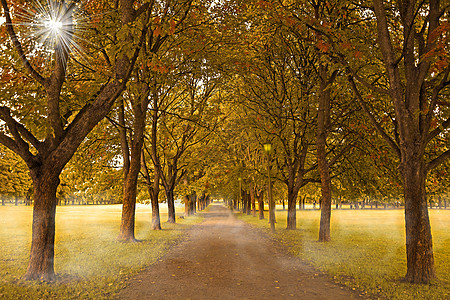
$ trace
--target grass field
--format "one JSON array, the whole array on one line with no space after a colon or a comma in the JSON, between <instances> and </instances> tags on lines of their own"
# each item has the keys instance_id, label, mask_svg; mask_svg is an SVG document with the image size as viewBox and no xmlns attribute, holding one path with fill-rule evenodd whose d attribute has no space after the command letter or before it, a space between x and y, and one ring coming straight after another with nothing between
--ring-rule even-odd
<instances>
[{"instance_id":1,"label":"grass field","mask_svg":"<svg viewBox=\"0 0 450 300\"><path fill-rule=\"evenodd\" d=\"M127 278L135 274L158 259L175 242L181 238L184 229L192 224L200 221L201 217L193 217L177 220L177 224L166 224L167 216L162 205L162 231L151 231L151 210L149 206L138 206L136 213L136 238L142 242L130 244L121 243L116 240L119 230L121 215L121 205L108 205L106 206L61 206L57 208L55 259L55 269L58 279L56 283L25 282L21 279L27 268L31 237L32 208L21 206L0 206L0 299L100 299L111 298L114 293L123 287ZM180 207L179 214L185 209Z\"/></svg>"},{"instance_id":2,"label":"grass field","mask_svg":"<svg viewBox=\"0 0 450 300\"><path fill-rule=\"evenodd\" d=\"M306 210L297 212L297 230L291 231L285 230L287 212L278 210L276 214L277 220L275 237L288 247L289 251L305 260L318 269L330 275L335 281L360 291L371 299L450 299L450 210L438 210L432 209L430 213L433 239L435 263L438 279L430 285L413 285L402 282L401 279L406 273L405 237L404 228L404 210L332 210L332 241L328 243L318 243L318 237L320 210ZM239 216L244 220L269 232L268 216L266 211L266 220L260 220L256 217L248 216Z\"/></svg>"}]
</instances>

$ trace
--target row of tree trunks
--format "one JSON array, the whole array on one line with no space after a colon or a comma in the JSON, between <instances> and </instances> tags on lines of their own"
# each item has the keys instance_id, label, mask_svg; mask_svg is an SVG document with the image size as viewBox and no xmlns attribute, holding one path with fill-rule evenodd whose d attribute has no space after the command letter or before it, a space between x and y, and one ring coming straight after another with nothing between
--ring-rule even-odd
<instances>
[{"instance_id":1,"label":"row of tree trunks","mask_svg":"<svg viewBox=\"0 0 450 300\"><path fill-rule=\"evenodd\" d=\"M250 193L244 190L241 190L242 200L241 199L242 208L242 212L245 214L250 215L251 213L251 200Z\"/></svg>"},{"instance_id":2,"label":"row of tree trunks","mask_svg":"<svg viewBox=\"0 0 450 300\"><path fill-rule=\"evenodd\" d=\"M299 201L298 205L299 203L298 208L299 210L303 210L305 209L306 199L306 195L304 195L302 199L302 197L300 197Z\"/></svg>"},{"instance_id":3,"label":"row of tree trunks","mask_svg":"<svg viewBox=\"0 0 450 300\"><path fill-rule=\"evenodd\" d=\"M195 210L197 199L197 195L194 191L191 195L185 197L185 198L187 201L185 203L185 217L195 214Z\"/></svg>"},{"instance_id":4,"label":"row of tree trunks","mask_svg":"<svg viewBox=\"0 0 450 300\"><path fill-rule=\"evenodd\" d=\"M197 204L197 210L200 211L204 210L210 203L210 196L205 193L203 193L201 197L198 199Z\"/></svg>"}]
</instances>

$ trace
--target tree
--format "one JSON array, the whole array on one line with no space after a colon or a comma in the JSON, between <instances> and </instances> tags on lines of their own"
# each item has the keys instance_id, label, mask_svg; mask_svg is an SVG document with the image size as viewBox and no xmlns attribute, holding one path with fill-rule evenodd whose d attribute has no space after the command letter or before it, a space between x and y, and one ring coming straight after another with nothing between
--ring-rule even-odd
<instances>
[{"instance_id":1,"label":"tree","mask_svg":"<svg viewBox=\"0 0 450 300\"><path fill-rule=\"evenodd\" d=\"M429 283L435 276L431 231L428 214L425 187L427 174L450 157L450 151L444 148L433 156L428 156L430 143L437 138L448 139L448 129L450 122L448 115L448 105L443 98L448 92L450 67L449 60L448 16L450 7L441 1L405 1L401 2L374 0L373 3L359 2L360 3L333 2L335 19L340 25L338 31L328 31L329 24L318 24L308 20L309 26L323 35L324 52L328 53L348 71L350 84L360 105L379 134L399 159L399 169L402 180L405 204L407 273L404 279L414 283ZM388 104L394 115L377 110L372 103L384 102Z\"/></svg>"},{"instance_id":2,"label":"tree","mask_svg":"<svg viewBox=\"0 0 450 300\"><path fill-rule=\"evenodd\" d=\"M54 39L54 48L49 50L53 55L51 69L45 72L46 67L25 53L40 54L27 49L22 33L16 34L17 27L11 18L17 16L10 12L20 12L20 3L11 11L6 0L1 1L6 20L6 29L10 39L11 48L15 49L16 54L24 69L39 87L45 99L44 109L38 117L40 122L44 123L47 130L43 138L26 126L25 118L27 107L0 106L0 117L6 124L5 129L0 134L0 142L20 156L25 162L29 170L33 183L33 196L34 200L31 253L25 279L54 280L54 244L55 234L56 192L60 182L59 175L83 140L96 124L106 116L114 102L124 89L132 70L147 30L147 26L136 24L135 37L128 32L129 26L139 19L143 25L149 17L146 13L148 4L143 5L139 10L135 10L133 1L121 0L117 11L120 25L113 28L112 40L122 47L118 53L103 52L106 63L110 63L110 76L103 77L92 86L97 91L90 100L82 104L77 113L63 105L65 96L70 98L70 91L66 91L63 87L69 72L69 63L79 61L74 52L72 61L69 58L71 49L66 42L72 42L77 32L73 20L73 12L78 6L74 3L48 1L49 9L58 8L59 13L56 18L51 15L46 16L55 26L48 27L42 26ZM108 3L100 3L102 9L107 8ZM16 92L16 96L20 98L20 93Z\"/></svg>"},{"instance_id":3,"label":"tree","mask_svg":"<svg viewBox=\"0 0 450 300\"><path fill-rule=\"evenodd\" d=\"M263 132L267 139L271 140L274 148L274 158L279 171L279 179L286 184L288 192L288 220L287 229L296 229L296 201L300 188L309 182L318 180L312 177L308 178L304 177L317 167L312 157L313 133L315 129L315 122L314 105L312 95L315 86L314 75L314 65L317 58L312 50L304 44L297 42L293 36L276 29L273 33L273 39L255 51L260 53L249 69L249 75L243 75L244 87L241 94L244 105L255 113L260 120L259 128L254 128Z\"/></svg>"},{"instance_id":4,"label":"tree","mask_svg":"<svg viewBox=\"0 0 450 300\"><path fill-rule=\"evenodd\" d=\"M422 2L408 1L401 4L384 3L380 0L375 0L373 6L379 47L383 68L389 81L387 89L380 90L377 86L369 85L367 87L389 97L395 111L395 135L394 140L383 130L368 108L352 78L350 82L361 105L371 117L373 124L400 158L399 168L404 188L406 233L407 272L405 280L415 283L427 283L435 277L431 230L428 216L425 183L428 172L450 157L450 151L446 150L430 160L426 159L427 146L434 138L445 133L445 129L450 125L450 120L442 114L445 107L438 104L443 92L450 83L449 79L450 67L448 41L448 23L441 23L448 14L449 7L437 1ZM397 34L392 35L389 30L389 22L398 22L402 26ZM432 121L441 119L441 127L433 128ZM361 83L366 83L359 75L355 74ZM392 11L398 12L398 16L391 14ZM400 41L400 49L395 46Z\"/></svg>"},{"instance_id":5,"label":"tree","mask_svg":"<svg viewBox=\"0 0 450 300\"><path fill-rule=\"evenodd\" d=\"M153 2L151 8L151 12L153 19L154 30L148 32L142 52L142 61L139 60L140 70L136 70L128 90L124 97L130 105L133 117L131 122L130 143L128 139L125 121L125 111L124 104L120 105L119 119L122 153L124 161L123 171L124 173L124 184L122 219L120 230L119 239L125 241L135 241L134 227L135 217L135 209L138 177L142 164L142 147L144 143L144 137L147 113L148 107L151 100L152 92L155 88L157 74L164 71L163 67L155 65L153 60L149 61L149 58L155 58L163 45L170 42L170 38L175 34L179 34L183 23L186 19L191 8L193 0L189 1L176 1L172 3L169 1L157 2ZM158 224L153 224L153 228L158 229ZM144 168L144 172L148 169ZM145 178L149 179L149 175Z\"/></svg>"}]
</instances>

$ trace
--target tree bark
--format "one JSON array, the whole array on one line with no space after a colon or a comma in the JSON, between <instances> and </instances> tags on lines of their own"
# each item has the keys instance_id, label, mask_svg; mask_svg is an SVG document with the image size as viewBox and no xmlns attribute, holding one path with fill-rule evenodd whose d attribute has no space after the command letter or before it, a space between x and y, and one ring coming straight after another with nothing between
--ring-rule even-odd
<instances>
[{"instance_id":1,"label":"tree bark","mask_svg":"<svg viewBox=\"0 0 450 300\"><path fill-rule=\"evenodd\" d=\"M257 199L259 210L259 218L260 220L265 218L264 215L264 195L263 190L259 189L260 190L255 191L256 201Z\"/></svg>"},{"instance_id":2,"label":"tree bark","mask_svg":"<svg viewBox=\"0 0 450 300\"><path fill-rule=\"evenodd\" d=\"M135 236L135 212L136 204L137 184L137 180L139 172L141 166L140 161L141 152L143 140L143 135L141 138L141 141L136 143L132 148L130 159L130 168L128 172L125 177L124 184L123 206L122 213L122 217L119 236L119 240L124 241L129 241L133 242L136 241Z\"/></svg>"},{"instance_id":3,"label":"tree bark","mask_svg":"<svg viewBox=\"0 0 450 300\"><path fill-rule=\"evenodd\" d=\"M414 283L428 283L436 277L434 266L434 261L431 230L428 213L425 189L425 183L427 170L423 161L413 156L408 159L404 159L401 166L401 171L404 185L405 203L406 246L407 262L407 273L405 277L406 281Z\"/></svg>"},{"instance_id":4,"label":"tree bark","mask_svg":"<svg viewBox=\"0 0 450 300\"><path fill-rule=\"evenodd\" d=\"M131 148L129 151L127 133L125 129L124 112L124 106L122 102L119 120L121 131L121 138L122 152L124 160L124 169L123 204L121 225L120 227L119 240L132 242L136 241L135 236L135 215L137 188L137 182L142 163L142 149L144 141L144 133L146 118L146 113L148 106L149 90L147 85L142 83L140 96L136 99L136 103L132 103L134 118L131 135Z\"/></svg>"},{"instance_id":5,"label":"tree bark","mask_svg":"<svg viewBox=\"0 0 450 300\"><path fill-rule=\"evenodd\" d=\"M288 194L288 210L287 225L287 229L290 230L295 230L296 228L296 202L298 195L298 190L294 190L289 193Z\"/></svg>"},{"instance_id":6,"label":"tree bark","mask_svg":"<svg viewBox=\"0 0 450 300\"><path fill-rule=\"evenodd\" d=\"M183 199L185 205L185 209L184 216L187 217L189 216L189 211L190 201L190 197L188 196L184 196Z\"/></svg>"},{"instance_id":7,"label":"tree bark","mask_svg":"<svg viewBox=\"0 0 450 300\"><path fill-rule=\"evenodd\" d=\"M319 67L320 88L317 123L316 150L319 170L321 181L321 200L320 204L321 214L319 234L319 242L326 242L331 240L330 228L331 218L331 180L328 161L327 162L326 151L327 128L330 123L331 98L329 85L333 83L335 75L332 75L330 79L328 79L327 69L328 69L326 65L322 63Z\"/></svg>"},{"instance_id":8,"label":"tree bark","mask_svg":"<svg viewBox=\"0 0 450 300\"><path fill-rule=\"evenodd\" d=\"M174 194L174 193L172 189L167 189L166 191L165 189L166 198L168 206L168 223L176 223L175 216Z\"/></svg>"},{"instance_id":9,"label":"tree bark","mask_svg":"<svg viewBox=\"0 0 450 300\"><path fill-rule=\"evenodd\" d=\"M250 194L251 204L252 214L255 218L256 214L256 209L255 196L256 190L255 192L255 187L253 184L250 189Z\"/></svg>"},{"instance_id":10,"label":"tree bark","mask_svg":"<svg viewBox=\"0 0 450 300\"><path fill-rule=\"evenodd\" d=\"M160 184L155 180L154 187L151 192L151 196L152 216L152 230L161 230L160 212L159 207L159 201L158 197L159 193L159 186L157 192L155 186Z\"/></svg>"},{"instance_id":11,"label":"tree bark","mask_svg":"<svg viewBox=\"0 0 450 300\"><path fill-rule=\"evenodd\" d=\"M250 192L245 192L245 194L247 206L246 214L249 215L252 213L252 205L251 201Z\"/></svg>"},{"instance_id":12,"label":"tree bark","mask_svg":"<svg viewBox=\"0 0 450 300\"><path fill-rule=\"evenodd\" d=\"M136 241L134 232L135 226L135 218L136 196L136 184L132 177L125 180L125 189L123 197L122 217L121 219L120 232L118 238L121 241L132 242Z\"/></svg>"},{"instance_id":13,"label":"tree bark","mask_svg":"<svg viewBox=\"0 0 450 300\"><path fill-rule=\"evenodd\" d=\"M46 170L42 167L37 170L33 170L31 174L33 182L34 194L33 194L35 202L33 209L32 240L29 264L24 278L28 280L35 280L52 281L55 279L54 266L54 254L55 226L56 206L57 202L56 193L59 182L59 172L52 170Z\"/></svg>"}]
</instances>

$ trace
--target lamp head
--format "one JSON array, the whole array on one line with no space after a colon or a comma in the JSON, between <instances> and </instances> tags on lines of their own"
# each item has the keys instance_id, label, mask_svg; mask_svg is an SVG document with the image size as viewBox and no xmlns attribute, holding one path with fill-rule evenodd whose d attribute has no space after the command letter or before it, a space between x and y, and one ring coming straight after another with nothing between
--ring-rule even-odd
<instances>
[{"instance_id":1,"label":"lamp head","mask_svg":"<svg viewBox=\"0 0 450 300\"><path fill-rule=\"evenodd\" d=\"M265 152L270 153L272 150L272 144L270 143L265 143L264 146L264 150Z\"/></svg>"}]
</instances>

